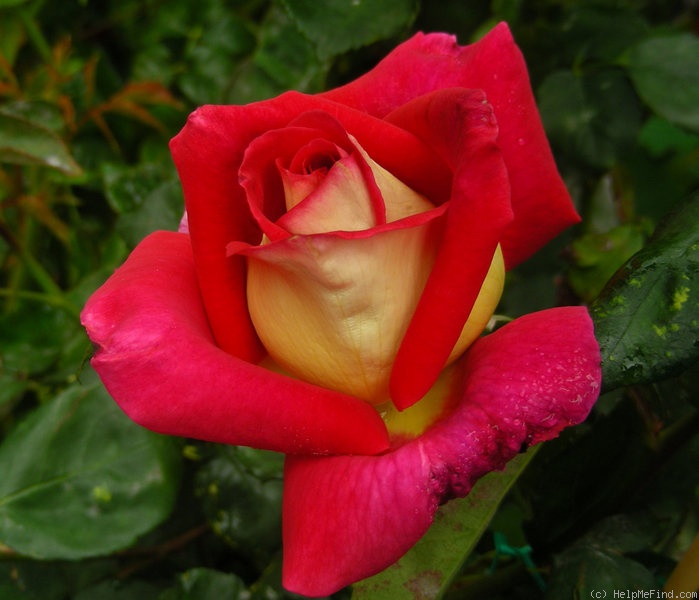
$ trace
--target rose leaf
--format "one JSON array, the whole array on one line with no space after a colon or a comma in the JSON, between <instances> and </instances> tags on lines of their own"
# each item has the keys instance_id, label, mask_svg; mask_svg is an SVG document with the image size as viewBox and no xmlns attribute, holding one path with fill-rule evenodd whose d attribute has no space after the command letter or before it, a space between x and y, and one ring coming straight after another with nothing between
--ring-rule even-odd
<instances>
[{"instance_id":1,"label":"rose leaf","mask_svg":"<svg viewBox=\"0 0 699 600\"><path fill-rule=\"evenodd\" d=\"M173 439L153 434L133 424L120 410L100 384L73 385L28 416L6 439L0 448L0 462L3 466L3 476L0 480L0 541L22 555L43 559L75 559L106 554L126 547L165 519L171 511L179 484L177 453Z\"/></svg>"},{"instance_id":2,"label":"rose leaf","mask_svg":"<svg viewBox=\"0 0 699 600\"><path fill-rule=\"evenodd\" d=\"M647 383L676 375L699 359L699 237L699 195L695 194L691 199L660 224L646 246L629 259L615 274L590 308L602 354L603 388L608 390L627 385Z\"/></svg>"}]
</instances>

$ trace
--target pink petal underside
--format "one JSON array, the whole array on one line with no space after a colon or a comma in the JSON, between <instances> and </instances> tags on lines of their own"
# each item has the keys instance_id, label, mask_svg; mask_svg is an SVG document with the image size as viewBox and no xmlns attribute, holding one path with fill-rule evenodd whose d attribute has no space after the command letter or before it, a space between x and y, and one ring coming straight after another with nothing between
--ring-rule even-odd
<instances>
[{"instance_id":1,"label":"pink petal underside","mask_svg":"<svg viewBox=\"0 0 699 600\"><path fill-rule=\"evenodd\" d=\"M249 319L245 291L245 258L241 256L226 256L227 244L258 245L262 235L246 201L245 191L238 182L238 175L245 150L254 139L268 131L285 127L302 113L322 109L339 121L345 129L355 137L371 157L405 183L437 204L448 200L452 176L446 166L426 145L413 135L381 120L321 97L289 92L275 99L243 106L204 106L192 113L183 129L172 141L170 147L182 183L199 282L204 304L217 344L229 353L251 361L259 361L265 354Z\"/></svg>"},{"instance_id":2,"label":"pink petal underside","mask_svg":"<svg viewBox=\"0 0 699 600\"><path fill-rule=\"evenodd\" d=\"M479 41L467 46L459 46L453 36L442 34L418 34L394 50L370 72L351 83L325 93L325 97L382 118L415 98L438 89L457 87L483 90L495 113L499 126L498 144L501 149L510 176L515 219L505 234L502 245L508 269L522 262L561 231L580 220L558 173L536 106L524 60L506 24L501 23Z\"/></svg>"},{"instance_id":3,"label":"pink petal underside","mask_svg":"<svg viewBox=\"0 0 699 600\"><path fill-rule=\"evenodd\" d=\"M466 496L479 477L493 470L499 470L524 447L556 437L563 428L584 421L598 395L600 383L600 356L588 312L580 306L543 311L520 318L476 343L462 360L464 379L457 392L461 398L452 413L415 440L391 452L375 457L289 457L286 462L284 501L284 585L289 590L311 596L323 596L380 571L399 559L427 530L440 503L451 498Z\"/></svg>"},{"instance_id":4,"label":"pink petal underside","mask_svg":"<svg viewBox=\"0 0 699 600\"><path fill-rule=\"evenodd\" d=\"M443 368L470 313L492 261L495 250L512 218L508 174L495 141L498 130L491 108L485 101L482 92L455 88L435 92L419 98L394 113L391 118L410 129L432 146L437 154L452 168L454 175L445 231L436 262L397 356L391 380L391 399L400 410L417 402L430 388Z\"/></svg>"},{"instance_id":5,"label":"pink petal underside","mask_svg":"<svg viewBox=\"0 0 699 600\"><path fill-rule=\"evenodd\" d=\"M83 322L98 349L92 363L111 395L134 421L157 432L237 445L246 445L289 453L376 453L388 447L386 430L378 414L368 405L356 399L280 375L227 354L214 344L198 291L189 236L172 232L155 232L143 241L119 270L91 297L82 314Z\"/></svg>"}]
</instances>

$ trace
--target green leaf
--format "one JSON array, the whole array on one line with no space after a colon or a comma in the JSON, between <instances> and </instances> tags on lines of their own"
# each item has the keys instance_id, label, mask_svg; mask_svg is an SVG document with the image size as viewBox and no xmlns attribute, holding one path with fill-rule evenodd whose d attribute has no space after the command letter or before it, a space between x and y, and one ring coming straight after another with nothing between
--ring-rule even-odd
<instances>
[{"instance_id":1,"label":"green leaf","mask_svg":"<svg viewBox=\"0 0 699 600\"><path fill-rule=\"evenodd\" d=\"M674 123L699 133L699 68L697 68L697 58L699 54L699 38L690 34L676 34L646 40L634 48L630 54L628 64L629 72L639 94L646 103L661 116Z\"/></svg>"},{"instance_id":2,"label":"green leaf","mask_svg":"<svg viewBox=\"0 0 699 600\"><path fill-rule=\"evenodd\" d=\"M81 167L76 163L63 141L51 131L32 121L0 111L0 162L25 165L38 165L53 168L71 176L76 176L82 173Z\"/></svg>"},{"instance_id":3,"label":"green leaf","mask_svg":"<svg viewBox=\"0 0 699 600\"><path fill-rule=\"evenodd\" d=\"M241 58L251 53L254 48L255 39L243 21L237 17L228 7L212 3L205 12L205 20L196 30L188 32L193 42L188 47L183 59L186 65L177 81L184 94L195 104L222 103L226 101L226 96L232 85Z\"/></svg>"},{"instance_id":4,"label":"green leaf","mask_svg":"<svg viewBox=\"0 0 699 600\"><path fill-rule=\"evenodd\" d=\"M75 318L64 310L51 306L46 303L28 303L12 313L0 316L0 328L3 337L0 347L0 373L5 373L20 380L43 372L54 366L69 344L78 336L84 341L84 331Z\"/></svg>"},{"instance_id":5,"label":"green leaf","mask_svg":"<svg viewBox=\"0 0 699 600\"><path fill-rule=\"evenodd\" d=\"M102 172L106 195L112 209L120 215L115 229L129 246L133 247L152 231L159 229L176 230L182 217L184 209L181 187L173 167L169 163L161 164L144 162L134 167L111 164L103 165Z\"/></svg>"},{"instance_id":6,"label":"green leaf","mask_svg":"<svg viewBox=\"0 0 699 600\"><path fill-rule=\"evenodd\" d=\"M281 503L283 483L282 479L283 455L244 447L218 446L218 455L199 470L196 481L196 493L201 499L203 510L215 532L233 547L239 549L262 564L266 564L270 555L278 551L281 546Z\"/></svg>"},{"instance_id":7,"label":"green leaf","mask_svg":"<svg viewBox=\"0 0 699 600\"><path fill-rule=\"evenodd\" d=\"M625 261L642 248L649 233L649 224L645 222L635 222L620 225L605 233L588 233L576 239L571 245L573 265L569 274L569 283L578 296L587 303L597 297L609 279Z\"/></svg>"},{"instance_id":8,"label":"green leaf","mask_svg":"<svg viewBox=\"0 0 699 600\"><path fill-rule=\"evenodd\" d=\"M0 598L6 600L77 600L74 596L76 592L108 577L116 562L111 558L94 559L87 561L42 561L26 560L21 557L9 558L0 561ZM97 600L97 595L88 600ZM133 600L141 600L134 596Z\"/></svg>"},{"instance_id":9,"label":"green leaf","mask_svg":"<svg viewBox=\"0 0 699 600\"><path fill-rule=\"evenodd\" d=\"M689 133L685 130L673 125L668 121L657 117L651 117L644 125L639 136L639 142L653 157L658 158L670 153L687 154L699 147L699 136L694 134Z\"/></svg>"},{"instance_id":10,"label":"green leaf","mask_svg":"<svg viewBox=\"0 0 699 600\"><path fill-rule=\"evenodd\" d=\"M621 71L607 68L587 74L579 75L571 71L555 71L546 78L538 90L539 106L545 127L554 144L573 156L595 167L611 167L625 151L635 143L640 124L640 110L633 89Z\"/></svg>"},{"instance_id":11,"label":"green leaf","mask_svg":"<svg viewBox=\"0 0 699 600\"><path fill-rule=\"evenodd\" d=\"M161 594L157 599L162 600L243 600L249 596L243 581L235 575L223 573L212 569L202 568L197 568L186 572L180 576L176 587Z\"/></svg>"},{"instance_id":12,"label":"green leaf","mask_svg":"<svg viewBox=\"0 0 699 600\"><path fill-rule=\"evenodd\" d=\"M583 59L613 61L626 49L646 36L648 28L646 21L637 11L635 7L613 6L606 4L584 3L570 3L570 12L566 21L561 28L561 32L565 37L565 43L561 49L562 53L570 54L569 61L580 63Z\"/></svg>"},{"instance_id":13,"label":"green leaf","mask_svg":"<svg viewBox=\"0 0 699 600\"><path fill-rule=\"evenodd\" d=\"M590 308L603 358L603 387L607 390L626 385L646 383L676 375L699 358L699 244L699 194L696 194L659 226L647 245L630 259L616 274Z\"/></svg>"},{"instance_id":14,"label":"green leaf","mask_svg":"<svg viewBox=\"0 0 699 600\"><path fill-rule=\"evenodd\" d=\"M500 503L538 450L533 449L509 462L504 472L490 473L477 483L467 497L449 502L440 508L431 527L423 538L400 560L384 571L355 585L352 600L412 600L421 597L437 600L444 594L464 561L473 549L487 528Z\"/></svg>"},{"instance_id":15,"label":"green leaf","mask_svg":"<svg viewBox=\"0 0 699 600\"><path fill-rule=\"evenodd\" d=\"M308 93L320 91L328 65L316 56L313 45L299 30L291 20L288 14L281 9L273 7L268 13L261 26L259 37L259 46L253 56L252 65L259 69L276 84L277 88L273 95L292 89ZM240 74L247 80L247 85L254 84L258 78L248 71ZM265 89L264 80L256 82L258 87L262 83L261 90ZM238 90L232 90L234 97L239 95Z\"/></svg>"},{"instance_id":16,"label":"green leaf","mask_svg":"<svg viewBox=\"0 0 699 600\"><path fill-rule=\"evenodd\" d=\"M0 364L0 419L6 412L5 404L9 404L18 397L26 390L28 386L27 382L19 378L16 374L3 372L3 368Z\"/></svg>"},{"instance_id":17,"label":"green leaf","mask_svg":"<svg viewBox=\"0 0 699 600\"><path fill-rule=\"evenodd\" d=\"M607 551L591 545L581 545L564 552L558 557L553 574L549 582L546 598L550 600L577 598L597 598L596 593L606 592L608 597L613 598L612 590L648 590L657 588L657 582L651 572L638 562L619 554Z\"/></svg>"},{"instance_id":18,"label":"green leaf","mask_svg":"<svg viewBox=\"0 0 699 600\"><path fill-rule=\"evenodd\" d=\"M65 126L65 116L58 105L44 100L20 100L3 103L0 113L7 117L12 117L33 123L58 135Z\"/></svg>"},{"instance_id":19,"label":"green leaf","mask_svg":"<svg viewBox=\"0 0 699 600\"><path fill-rule=\"evenodd\" d=\"M22 20L17 11L7 11L2 17L2 34L0 37L0 54L6 62L6 66L3 70L13 66L15 62L17 54L25 40L25 32ZM10 5L11 0L0 0L0 10ZM27 0L14 0L19 3Z\"/></svg>"},{"instance_id":20,"label":"green leaf","mask_svg":"<svg viewBox=\"0 0 699 600\"><path fill-rule=\"evenodd\" d=\"M344 0L331 0L321 3L311 0L282 0L285 6L299 28L317 47L318 55L322 58L328 58L395 35L408 26L416 16L418 6L414 0L381 0L381 2L368 2Z\"/></svg>"},{"instance_id":21,"label":"green leaf","mask_svg":"<svg viewBox=\"0 0 699 600\"><path fill-rule=\"evenodd\" d=\"M121 411L98 382L87 387L74 385L34 412L9 435L0 449L3 476L0 480L0 542L21 554L44 559L74 559L105 554L126 547L166 518L172 507L179 484L177 455L172 439L154 434L133 424Z\"/></svg>"}]
</instances>

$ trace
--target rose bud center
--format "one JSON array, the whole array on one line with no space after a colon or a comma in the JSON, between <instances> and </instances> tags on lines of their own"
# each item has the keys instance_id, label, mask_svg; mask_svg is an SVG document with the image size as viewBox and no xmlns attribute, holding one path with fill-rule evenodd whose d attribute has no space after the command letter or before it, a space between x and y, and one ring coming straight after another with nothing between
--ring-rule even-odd
<instances>
[{"instance_id":1,"label":"rose bud center","mask_svg":"<svg viewBox=\"0 0 699 600\"><path fill-rule=\"evenodd\" d=\"M247 292L250 315L256 330L271 358L290 374L320 386L344 392L377 405L388 402L390 373L399 347L434 264L444 225L447 205L437 207L372 160L352 136L344 148L320 137L303 145L289 161L278 159L275 164L283 187L286 212L274 222L291 235L285 239L272 242L265 236L261 245L245 253L248 258ZM499 246L478 298L448 361L454 362L484 329L500 298L504 280L504 265Z\"/></svg>"}]
</instances>

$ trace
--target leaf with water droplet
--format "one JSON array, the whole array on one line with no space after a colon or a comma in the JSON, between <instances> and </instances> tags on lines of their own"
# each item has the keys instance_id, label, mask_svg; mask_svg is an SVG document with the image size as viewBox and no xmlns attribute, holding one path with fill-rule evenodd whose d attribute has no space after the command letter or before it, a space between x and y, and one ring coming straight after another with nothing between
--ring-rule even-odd
<instances>
[{"instance_id":1,"label":"leaf with water droplet","mask_svg":"<svg viewBox=\"0 0 699 600\"><path fill-rule=\"evenodd\" d=\"M23 555L46 559L74 559L105 554L129 546L141 535L162 522L170 514L179 485L179 455L177 441L157 435L137 426L126 417L98 381L87 385L73 385L29 415L0 445L0 463L3 467L0 483L0 542ZM84 371L83 378L93 378L93 372Z\"/></svg>"},{"instance_id":2,"label":"leaf with water droplet","mask_svg":"<svg viewBox=\"0 0 699 600\"><path fill-rule=\"evenodd\" d=\"M612 278L590 308L603 358L603 389L608 390L627 385L647 383L663 379L678 374L699 359L699 194L697 193L660 224L646 246L632 257Z\"/></svg>"}]
</instances>

